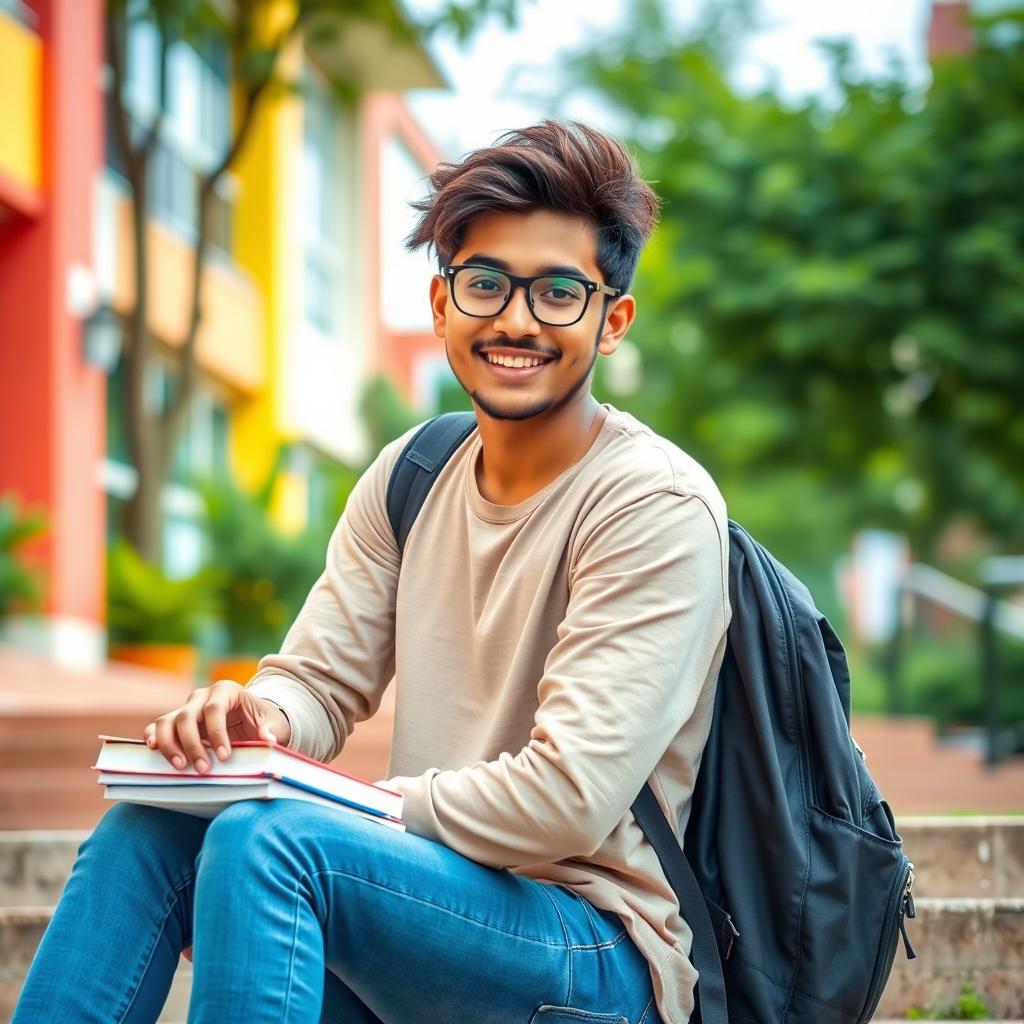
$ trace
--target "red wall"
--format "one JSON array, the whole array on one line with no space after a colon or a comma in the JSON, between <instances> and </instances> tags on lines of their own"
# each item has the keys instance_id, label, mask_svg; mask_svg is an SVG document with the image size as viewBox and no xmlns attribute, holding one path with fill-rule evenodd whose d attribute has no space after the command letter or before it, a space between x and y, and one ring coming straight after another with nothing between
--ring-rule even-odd
<instances>
[{"instance_id":1,"label":"red wall","mask_svg":"<svg viewBox=\"0 0 1024 1024\"><path fill-rule=\"evenodd\" d=\"M51 525L47 536L32 547L33 560L44 567L48 578L45 611L100 623L103 619L105 504L96 476L105 445L105 377L82 361L81 322L69 312L66 293L69 270L73 265L91 266L93 193L102 164L103 131L100 74L102 63L102 0L37 0L32 4L43 45L43 170L40 209L32 216L6 218L0 225L0 493L13 489L25 500L44 507Z\"/></svg>"}]
</instances>

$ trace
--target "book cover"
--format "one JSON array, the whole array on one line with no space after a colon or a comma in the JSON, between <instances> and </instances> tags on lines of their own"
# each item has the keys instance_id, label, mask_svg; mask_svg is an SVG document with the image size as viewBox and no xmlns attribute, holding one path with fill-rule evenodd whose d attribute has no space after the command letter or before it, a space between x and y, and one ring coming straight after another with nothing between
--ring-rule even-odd
<instances>
[{"instance_id":1,"label":"book cover","mask_svg":"<svg viewBox=\"0 0 1024 1024\"><path fill-rule=\"evenodd\" d=\"M290 786L303 786L326 797L337 799L393 819L401 819L403 798L401 794L356 777L283 746L262 740L233 741L228 761L222 762L210 755L211 770L201 775L190 765L180 771L169 763L160 751L149 748L142 739L101 735L102 746L93 768L104 784L129 784L128 777L114 783L115 775L132 776L131 783L158 782L168 785L180 785L184 781L208 785L222 780L255 778L287 779Z\"/></svg>"}]
</instances>

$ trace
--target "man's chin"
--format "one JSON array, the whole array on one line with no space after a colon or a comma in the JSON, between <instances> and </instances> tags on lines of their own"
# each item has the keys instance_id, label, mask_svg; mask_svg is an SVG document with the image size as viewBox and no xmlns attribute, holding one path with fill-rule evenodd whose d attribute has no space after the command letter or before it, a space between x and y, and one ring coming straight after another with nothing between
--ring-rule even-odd
<instances>
[{"instance_id":1,"label":"man's chin","mask_svg":"<svg viewBox=\"0 0 1024 1024\"><path fill-rule=\"evenodd\" d=\"M478 392L473 392L470 396L477 412L482 413L492 419L499 421L513 422L531 419L550 411L554 403L550 398L542 401L493 401L483 396Z\"/></svg>"}]
</instances>

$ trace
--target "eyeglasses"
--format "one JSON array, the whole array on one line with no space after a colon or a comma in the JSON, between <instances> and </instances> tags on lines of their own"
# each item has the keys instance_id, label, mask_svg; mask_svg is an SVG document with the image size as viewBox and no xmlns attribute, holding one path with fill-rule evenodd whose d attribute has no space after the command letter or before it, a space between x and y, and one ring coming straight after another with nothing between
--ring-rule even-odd
<instances>
[{"instance_id":1,"label":"eyeglasses","mask_svg":"<svg viewBox=\"0 0 1024 1024\"><path fill-rule=\"evenodd\" d=\"M531 313L538 322L551 326L569 326L578 322L586 312L591 297L595 292L614 299L621 291L581 277L562 275L550 275L523 277L508 274L487 266L467 264L446 266L443 271L449 283L452 297L457 308L466 315L484 318L496 317L507 307L516 288L523 287Z\"/></svg>"}]
</instances>

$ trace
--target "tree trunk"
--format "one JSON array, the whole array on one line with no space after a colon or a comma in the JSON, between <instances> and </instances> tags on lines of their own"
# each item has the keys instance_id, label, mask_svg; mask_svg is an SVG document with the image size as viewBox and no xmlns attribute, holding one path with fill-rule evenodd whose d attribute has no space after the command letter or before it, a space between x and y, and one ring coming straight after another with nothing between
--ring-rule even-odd
<instances>
[{"instance_id":1,"label":"tree trunk","mask_svg":"<svg viewBox=\"0 0 1024 1024\"><path fill-rule=\"evenodd\" d=\"M209 245L210 214L217 184L236 159L250 132L259 102L273 78L273 69L278 55L299 30L303 14L301 9L269 47L274 57L266 74L249 86L233 139L217 165L200 179L198 195L199 216L189 302L189 320L178 356L179 374L176 391L165 410L153 408L149 396L148 371L154 360L154 343L148 328L148 170L167 106L167 60L169 37L166 23L162 25L159 64L160 100L158 113L140 146L131 143L128 113L124 106L124 12L116 7L108 10L108 52L114 74L115 104L115 128L125 157L131 196L136 302L126 326L124 350L128 449L137 474L137 488L127 503L123 522L125 534L142 558L154 565L162 564L162 495L172 467L177 444L187 424L191 403L198 385L199 371L196 349L202 314L202 273ZM249 40L244 7L240 30L231 34L242 40Z\"/></svg>"}]
</instances>

